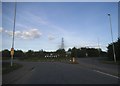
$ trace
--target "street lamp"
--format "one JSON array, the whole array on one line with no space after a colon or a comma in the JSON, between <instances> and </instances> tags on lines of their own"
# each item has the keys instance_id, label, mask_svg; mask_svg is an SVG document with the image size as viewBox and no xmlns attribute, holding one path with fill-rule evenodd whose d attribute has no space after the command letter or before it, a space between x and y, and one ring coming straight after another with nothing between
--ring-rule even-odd
<instances>
[{"instance_id":1,"label":"street lamp","mask_svg":"<svg viewBox=\"0 0 120 86\"><path fill-rule=\"evenodd\" d=\"M113 37L112 26L111 19L111 15L109 13L108 16L110 21L110 25L111 35L113 45L112 43L113 51L114 59L115 63L116 61L115 49L113 41Z\"/></svg>"},{"instance_id":2,"label":"street lamp","mask_svg":"<svg viewBox=\"0 0 120 86\"><path fill-rule=\"evenodd\" d=\"M14 50L14 41L15 29L16 17L16 1L15 3L15 7L14 11L15 9L14 14L14 20L13 33L12 43L11 54L11 68L13 66L13 62Z\"/></svg>"},{"instance_id":3,"label":"street lamp","mask_svg":"<svg viewBox=\"0 0 120 86\"><path fill-rule=\"evenodd\" d=\"M100 58L100 53L101 53L100 49L99 38L98 39L98 53Z\"/></svg>"}]
</instances>

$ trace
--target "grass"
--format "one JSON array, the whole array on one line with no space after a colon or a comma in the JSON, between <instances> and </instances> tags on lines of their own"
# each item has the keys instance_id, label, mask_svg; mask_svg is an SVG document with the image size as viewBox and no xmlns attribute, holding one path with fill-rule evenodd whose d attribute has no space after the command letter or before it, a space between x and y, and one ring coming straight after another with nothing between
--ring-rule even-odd
<instances>
[{"instance_id":1,"label":"grass","mask_svg":"<svg viewBox=\"0 0 120 86\"><path fill-rule=\"evenodd\" d=\"M108 64L120 65L120 61L114 62L114 60L112 60L107 57L106 58L100 59L99 60L101 63Z\"/></svg>"},{"instance_id":2,"label":"grass","mask_svg":"<svg viewBox=\"0 0 120 86\"><path fill-rule=\"evenodd\" d=\"M120 73L118 71L118 77L120 77Z\"/></svg>"},{"instance_id":3,"label":"grass","mask_svg":"<svg viewBox=\"0 0 120 86\"><path fill-rule=\"evenodd\" d=\"M32 58L31 57L29 58L19 59L23 61L27 61L40 62L60 62L69 60L69 58L40 58L36 57Z\"/></svg>"},{"instance_id":4,"label":"grass","mask_svg":"<svg viewBox=\"0 0 120 86\"><path fill-rule=\"evenodd\" d=\"M12 58L10 57L1 57L2 60L10 60Z\"/></svg>"},{"instance_id":5,"label":"grass","mask_svg":"<svg viewBox=\"0 0 120 86\"><path fill-rule=\"evenodd\" d=\"M117 61L116 63L113 61L107 60L105 60L100 62L107 64L111 64L120 65L120 61Z\"/></svg>"},{"instance_id":6,"label":"grass","mask_svg":"<svg viewBox=\"0 0 120 86\"><path fill-rule=\"evenodd\" d=\"M0 60L2 60L2 57L0 55Z\"/></svg>"},{"instance_id":7,"label":"grass","mask_svg":"<svg viewBox=\"0 0 120 86\"><path fill-rule=\"evenodd\" d=\"M61 58L41 58L35 57L33 58L27 58L21 59L19 60L30 62L59 62L71 64L80 64L76 61L74 62L70 59L73 59L68 57L67 59L67 57ZM71 60L71 61L70 62L70 60Z\"/></svg>"},{"instance_id":8,"label":"grass","mask_svg":"<svg viewBox=\"0 0 120 86\"><path fill-rule=\"evenodd\" d=\"M73 62L72 63L72 58L68 57L60 58L43 58L33 57L35 58L31 57L29 58L19 59L23 61L34 62L61 62L71 64L79 64L77 61ZM70 62L70 60L71 60L71 61Z\"/></svg>"},{"instance_id":9,"label":"grass","mask_svg":"<svg viewBox=\"0 0 120 86\"><path fill-rule=\"evenodd\" d=\"M9 62L3 62L2 65L2 74L6 74L11 72L22 67L22 65L15 63L14 62L12 67L11 67Z\"/></svg>"}]
</instances>

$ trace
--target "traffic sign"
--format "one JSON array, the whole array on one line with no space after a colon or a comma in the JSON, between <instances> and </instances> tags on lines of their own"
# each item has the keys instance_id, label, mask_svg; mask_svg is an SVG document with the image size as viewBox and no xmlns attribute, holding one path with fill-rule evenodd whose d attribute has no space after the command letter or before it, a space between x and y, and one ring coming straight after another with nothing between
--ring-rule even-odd
<instances>
[{"instance_id":1,"label":"traffic sign","mask_svg":"<svg viewBox=\"0 0 120 86\"><path fill-rule=\"evenodd\" d=\"M11 56L15 55L14 54L14 48L11 48Z\"/></svg>"}]
</instances>

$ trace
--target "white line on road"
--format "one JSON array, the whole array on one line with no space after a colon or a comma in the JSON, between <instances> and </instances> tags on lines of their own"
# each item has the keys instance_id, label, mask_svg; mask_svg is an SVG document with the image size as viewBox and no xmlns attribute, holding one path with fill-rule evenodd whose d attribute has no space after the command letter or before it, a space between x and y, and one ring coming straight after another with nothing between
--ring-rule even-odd
<instances>
[{"instance_id":1,"label":"white line on road","mask_svg":"<svg viewBox=\"0 0 120 86\"><path fill-rule=\"evenodd\" d=\"M92 70L94 71L105 75L109 76L120 79L119 77L106 73L96 70Z\"/></svg>"}]
</instances>

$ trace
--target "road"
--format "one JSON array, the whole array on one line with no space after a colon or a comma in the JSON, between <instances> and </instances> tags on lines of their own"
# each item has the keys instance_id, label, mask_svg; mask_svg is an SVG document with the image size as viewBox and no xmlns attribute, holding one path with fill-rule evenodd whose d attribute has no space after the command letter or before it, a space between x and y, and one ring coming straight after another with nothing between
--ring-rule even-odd
<instances>
[{"instance_id":1,"label":"road","mask_svg":"<svg viewBox=\"0 0 120 86\"><path fill-rule=\"evenodd\" d=\"M17 62L25 66L20 69L16 70L8 74L4 75L3 76L3 83L8 84L118 84L118 77L112 74L114 72L109 72L109 70L113 71L117 73L117 66L115 65L110 65L106 64L100 65L102 63L98 63L96 60L92 60L89 58L81 59L83 58L79 59L78 60L79 64L72 64L56 62L19 62L19 61Z\"/></svg>"}]
</instances>

